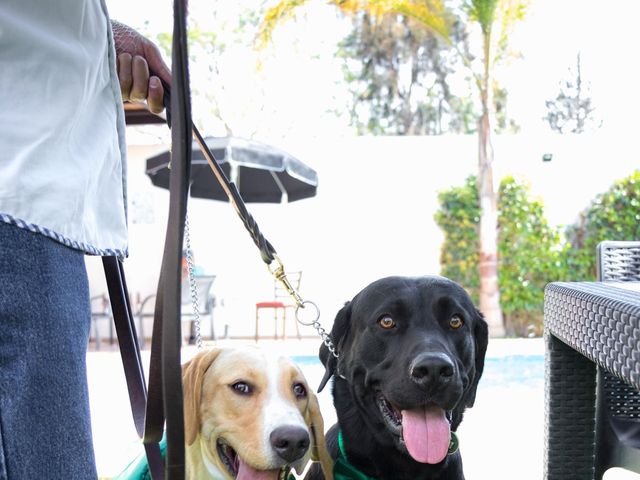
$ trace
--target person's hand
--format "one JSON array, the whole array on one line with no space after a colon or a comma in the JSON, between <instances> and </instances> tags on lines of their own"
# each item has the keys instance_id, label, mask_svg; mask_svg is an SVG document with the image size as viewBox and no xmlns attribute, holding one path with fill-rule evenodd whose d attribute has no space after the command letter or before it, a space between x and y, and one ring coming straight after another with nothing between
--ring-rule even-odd
<instances>
[{"instance_id":1,"label":"person's hand","mask_svg":"<svg viewBox=\"0 0 640 480\"><path fill-rule=\"evenodd\" d=\"M146 100L149 110L154 113L161 113L164 108L163 103L164 89L160 80L161 78L167 85L171 85L171 72L163 60L158 47L149 40L131 28L116 21L111 21L117 59L117 69L123 101L142 102Z\"/></svg>"}]
</instances>

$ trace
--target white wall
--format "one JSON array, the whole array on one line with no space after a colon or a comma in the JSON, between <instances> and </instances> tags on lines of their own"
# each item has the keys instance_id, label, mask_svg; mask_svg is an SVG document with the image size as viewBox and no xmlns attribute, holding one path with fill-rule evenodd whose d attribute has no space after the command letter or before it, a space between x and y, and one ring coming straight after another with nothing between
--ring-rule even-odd
<instances>
[{"instance_id":1,"label":"white wall","mask_svg":"<svg viewBox=\"0 0 640 480\"><path fill-rule=\"evenodd\" d=\"M470 174L476 172L476 136L449 136L445 137L355 137L312 140L293 139L286 145L278 145L315 168L320 176L317 197L286 205L248 205L263 232L275 247L287 268L303 270L302 296L317 302L322 311L322 323L328 328L341 305L372 280L390 274L416 275L438 273L442 234L433 219L439 191L461 183ZM496 179L510 173L528 180L534 193L543 199L551 224L570 224L596 193L606 190L614 180L627 175L640 166L637 144L600 134L592 136L506 136L495 139ZM272 281L256 249L232 208L226 203L194 199L189 204L194 251L197 262L208 273L216 274L215 292L226 306L216 309L216 328L219 333L227 323L232 335L253 334L255 301L271 298ZM162 253L168 196L167 191L152 186L144 172L145 159L167 147L132 145L129 152L129 167L130 217L130 256L125 265L130 292L145 296L154 292ZM93 293L105 291L100 262L93 257L87 261ZM548 163L541 162L543 153L553 153L553 160ZM273 323L265 321L265 334Z\"/></svg>"}]
</instances>

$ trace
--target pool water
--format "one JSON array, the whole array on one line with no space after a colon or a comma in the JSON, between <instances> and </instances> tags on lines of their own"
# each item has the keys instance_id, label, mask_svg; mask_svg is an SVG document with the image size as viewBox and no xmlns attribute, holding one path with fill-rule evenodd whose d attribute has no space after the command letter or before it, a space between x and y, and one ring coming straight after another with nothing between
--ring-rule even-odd
<instances>
[{"instance_id":1,"label":"pool water","mask_svg":"<svg viewBox=\"0 0 640 480\"><path fill-rule=\"evenodd\" d=\"M486 358L484 371L478 388L490 388L513 385L540 388L544 386L544 355L511 355L500 357Z\"/></svg>"},{"instance_id":2,"label":"pool water","mask_svg":"<svg viewBox=\"0 0 640 480\"><path fill-rule=\"evenodd\" d=\"M486 357L484 371L479 385L480 389L501 387L518 386L540 388L544 387L544 355L507 355L509 356ZM291 358L306 372L321 376L324 368L317 357L311 356L295 356Z\"/></svg>"}]
</instances>

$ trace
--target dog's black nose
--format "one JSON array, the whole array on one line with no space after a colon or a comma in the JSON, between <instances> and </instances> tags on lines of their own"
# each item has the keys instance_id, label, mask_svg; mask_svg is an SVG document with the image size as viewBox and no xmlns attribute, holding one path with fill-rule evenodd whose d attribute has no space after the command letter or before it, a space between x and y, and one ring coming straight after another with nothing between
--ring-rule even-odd
<instances>
[{"instance_id":1,"label":"dog's black nose","mask_svg":"<svg viewBox=\"0 0 640 480\"><path fill-rule=\"evenodd\" d=\"M416 383L425 387L448 382L453 377L455 369L453 362L447 355L441 352L432 352L428 353L423 353L416 357L411 365L410 370L411 379Z\"/></svg>"},{"instance_id":2,"label":"dog's black nose","mask_svg":"<svg viewBox=\"0 0 640 480\"><path fill-rule=\"evenodd\" d=\"M301 458L307 451L310 442L308 433L304 428L291 426L284 426L274 429L270 435L270 442L274 449L281 458L288 462L292 462Z\"/></svg>"}]
</instances>

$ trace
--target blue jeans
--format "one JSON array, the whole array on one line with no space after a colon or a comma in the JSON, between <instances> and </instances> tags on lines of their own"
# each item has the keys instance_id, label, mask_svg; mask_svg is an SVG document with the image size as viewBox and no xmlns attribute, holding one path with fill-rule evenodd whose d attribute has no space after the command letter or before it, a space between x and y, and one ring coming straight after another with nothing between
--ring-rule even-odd
<instances>
[{"instance_id":1,"label":"blue jeans","mask_svg":"<svg viewBox=\"0 0 640 480\"><path fill-rule=\"evenodd\" d=\"M93 479L97 477L93 452L86 371L86 353L90 324L90 300L83 253L69 248L41 235L0 222L0 480L45 479L59 480Z\"/></svg>"}]
</instances>

